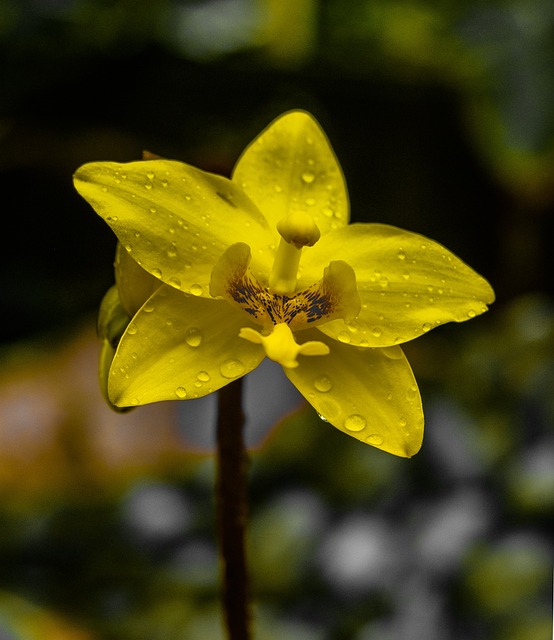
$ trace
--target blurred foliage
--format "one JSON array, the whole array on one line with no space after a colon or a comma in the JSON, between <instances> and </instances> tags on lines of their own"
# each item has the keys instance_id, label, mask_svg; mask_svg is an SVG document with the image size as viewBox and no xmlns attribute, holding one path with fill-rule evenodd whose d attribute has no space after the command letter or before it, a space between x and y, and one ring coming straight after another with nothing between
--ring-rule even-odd
<instances>
[{"instance_id":1,"label":"blurred foliage","mask_svg":"<svg viewBox=\"0 0 554 640\"><path fill-rule=\"evenodd\" d=\"M411 461L399 460L344 437L306 410L291 416L252 454L250 540L257 639L354 640L545 640L551 637L551 578L554 507L554 265L551 245L554 234L554 4L546 0L157 0L0 0L0 187L7 229L0 283L2 328L0 363L0 634L3 639L149 640L219 638L218 560L214 534L212 458L192 452L179 418L182 408L169 402L120 416L104 408L97 385L94 316L103 293L113 283L114 238L73 191L70 176L79 164L93 160L134 161L144 149L227 174L243 146L276 115L291 107L312 110L328 133L347 177L354 220L393 223L437 238L490 279L500 298L489 314L467 326L445 326L406 347L424 396L427 424L423 451Z\"/></svg>"}]
</instances>

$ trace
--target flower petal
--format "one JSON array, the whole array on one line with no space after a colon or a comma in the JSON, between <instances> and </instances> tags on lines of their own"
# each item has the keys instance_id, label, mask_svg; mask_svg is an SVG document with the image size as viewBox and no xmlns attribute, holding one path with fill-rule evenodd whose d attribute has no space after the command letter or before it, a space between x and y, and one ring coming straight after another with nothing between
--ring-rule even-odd
<instances>
[{"instance_id":1,"label":"flower petal","mask_svg":"<svg viewBox=\"0 0 554 640\"><path fill-rule=\"evenodd\" d=\"M208 394L253 370L265 356L264 349L239 337L239 330L249 323L242 313L235 310L224 301L205 299L185 295L163 284L145 304L132 320L121 340L111 367L108 389L111 402L118 406L134 406L158 401L197 398Z\"/></svg>"},{"instance_id":2,"label":"flower petal","mask_svg":"<svg viewBox=\"0 0 554 640\"><path fill-rule=\"evenodd\" d=\"M115 270L115 279L121 304L130 319L160 285L160 280L146 271L132 258L130 253L124 249L122 245L118 241L116 249L116 253L114 266Z\"/></svg>"},{"instance_id":3,"label":"flower petal","mask_svg":"<svg viewBox=\"0 0 554 640\"><path fill-rule=\"evenodd\" d=\"M272 265L275 250L271 246L275 240L264 217L244 193L228 179L204 172L180 162L165 160L152 160L123 164L104 162L85 164L76 173L74 179L76 189L111 227L124 247L144 269L167 284L194 295L209 296L208 289L211 270L216 260L232 242L244 241L256 247L252 267L254 272L261 271L267 275Z\"/></svg>"},{"instance_id":4,"label":"flower petal","mask_svg":"<svg viewBox=\"0 0 554 640\"><path fill-rule=\"evenodd\" d=\"M322 417L339 429L363 442L398 456L411 457L420 449L423 435L423 412L418 388L410 366L400 347L391 347L379 349L364 349L342 344L322 335L318 330L309 330L296 335L325 342L330 347L330 354L319 357L299 357L297 368L285 369L286 375Z\"/></svg>"},{"instance_id":5,"label":"flower petal","mask_svg":"<svg viewBox=\"0 0 554 640\"><path fill-rule=\"evenodd\" d=\"M304 251L302 276L299 285L314 281L331 254L334 259L343 259L354 268L362 309L357 319L349 323L337 319L318 328L333 338L358 346L381 347L406 342L441 324L452 321L461 322L483 313L494 300L494 293L489 283L443 246L423 236L390 226L377 224L354 224L323 237L315 246Z\"/></svg>"},{"instance_id":6,"label":"flower petal","mask_svg":"<svg viewBox=\"0 0 554 640\"><path fill-rule=\"evenodd\" d=\"M290 213L297 210L309 213L323 234L347 224L349 220L349 207L347 190L342 171L327 137L313 116L303 111L291 111L274 120L244 151L233 172L232 180L242 188L263 213L273 227Z\"/></svg>"}]
</instances>

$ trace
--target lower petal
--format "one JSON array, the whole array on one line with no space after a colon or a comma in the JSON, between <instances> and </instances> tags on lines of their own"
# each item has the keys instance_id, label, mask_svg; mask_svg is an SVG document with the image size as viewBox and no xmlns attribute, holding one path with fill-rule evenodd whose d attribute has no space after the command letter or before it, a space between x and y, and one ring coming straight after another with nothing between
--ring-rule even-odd
<instances>
[{"instance_id":1,"label":"lower petal","mask_svg":"<svg viewBox=\"0 0 554 640\"><path fill-rule=\"evenodd\" d=\"M150 298L131 321L119 344L109 375L108 390L110 401L119 407L141 405L159 401L198 398L213 392L253 370L265 356L263 347L239 338L239 330L246 325L244 314L234 309L225 301L204 299L185 295L164 284Z\"/></svg>"},{"instance_id":2,"label":"lower petal","mask_svg":"<svg viewBox=\"0 0 554 640\"><path fill-rule=\"evenodd\" d=\"M420 449L423 435L423 413L420 395L412 370L400 347L396 346L378 349L366 349L343 344L329 338L315 329L299 333L310 340L315 339L326 343L330 349L330 354L319 358L300 358L298 367L285 370L286 375L321 416L337 428L361 441L398 456L411 457Z\"/></svg>"}]
</instances>

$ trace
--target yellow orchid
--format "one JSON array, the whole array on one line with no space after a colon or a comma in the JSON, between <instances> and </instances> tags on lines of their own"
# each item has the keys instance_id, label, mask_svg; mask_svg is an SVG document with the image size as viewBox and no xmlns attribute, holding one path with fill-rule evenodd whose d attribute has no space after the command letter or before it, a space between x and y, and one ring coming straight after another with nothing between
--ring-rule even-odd
<instances>
[{"instance_id":1,"label":"yellow orchid","mask_svg":"<svg viewBox=\"0 0 554 640\"><path fill-rule=\"evenodd\" d=\"M342 171L325 135L311 114L295 110L278 117L243 151L230 180L176 161L160 159L127 163L97 162L84 165L75 173L75 187L114 231L127 255L160 284L139 309L128 303L126 311L129 320L111 363L107 391L111 403L124 408L158 401L201 397L252 371L266 356L281 364L288 378L322 417L346 434L396 455L410 457L420 449L423 432L423 413L417 383L399 344L410 340L445 322L466 320L484 312L495 297L489 283L441 245L417 234L382 224L349 224L349 203ZM126 286L120 282L119 297Z\"/></svg>"}]
</instances>

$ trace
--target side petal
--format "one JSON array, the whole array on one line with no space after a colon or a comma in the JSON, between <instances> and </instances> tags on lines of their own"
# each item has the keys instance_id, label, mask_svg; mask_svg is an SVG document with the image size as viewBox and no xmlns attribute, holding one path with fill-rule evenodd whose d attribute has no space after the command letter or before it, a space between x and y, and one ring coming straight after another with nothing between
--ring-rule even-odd
<instances>
[{"instance_id":1,"label":"side petal","mask_svg":"<svg viewBox=\"0 0 554 640\"><path fill-rule=\"evenodd\" d=\"M249 323L241 312L235 310L225 301L205 299L185 295L167 286L161 286L144 305L130 323L120 342L110 370L108 389L110 401L120 407L141 405L164 400L190 399L204 396L253 370L265 356L264 349L239 337L239 330Z\"/></svg>"},{"instance_id":2,"label":"side petal","mask_svg":"<svg viewBox=\"0 0 554 640\"><path fill-rule=\"evenodd\" d=\"M349 324L339 319L318 327L321 331L334 338L353 345L375 347L389 346L411 340L437 326L451 321L460 322L470 319L486 311L495 298L493 289L487 281L442 245L423 236L391 226L367 223L350 225L324 237L303 256L302 284L314 279L329 256L347 261L354 268L362 308L357 318Z\"/></svg>"},{"instance_id":3,"label":"side petal","mask_svg":"<svg viewBox=\"0 0 554 640\"><path fill-rule=\"evenodd\" d=\"M330 347L330 354L319 357L298 357L299 367L292 369L284 369L287 376L307 400L325 420L348 435L392 454L403 457L411 457L420 449L423 435L423 410L417 385L409 364L400 347L391 347L380 349L364 349L342 344L324 336L316 330L309 330L296 335L325 342Z\"/></svg>"},{"instance_id":4,"label":"side petal","mask_svg":"<svg viewBox=\"0 0 554 640\"><path fill-rule=\"evenodd\" d=\"M118 241L116 249L116 255L114 265L116 283L121 304L128 316L132 317L150 296L161 285L160 280L146 271L132 258L130 253L124 249L122 245Z\"/></svg>"},{"instance_id":5,"label":"side petal","mask_svg":"<svg viewBox=\"0 0 554 640\"><path fill-rule=\"evenodd\" d=\"M342 171L331 146L319 124L310 114L303 111L292 111L282 115L271 123L244 151L233 172L232 180L243 189L275 228L278 221L297 210L309 213L323 234L347 224L349 220L349 204L346 186Z\"/></svg>"},{"instance_id":6,"label":"side petal","mask_svg":"<svg viewBox=\"0 0 554 640\"><path fill-rule=\"evenodd\" d=\"M275 249L271 247L275 240L264 217L243 191L228 179L204 172L180 162L165 160L153 160L121 164L109 162L90 163L79 168L73 179L77 190L112 228L121 243L141 267L164 282L187 293L207 297L211 269L216 260L231 243L242 240L256 247L253 263L253 271L259 270L267 275L271 267Z\"/></svg>"}]
</instances>

